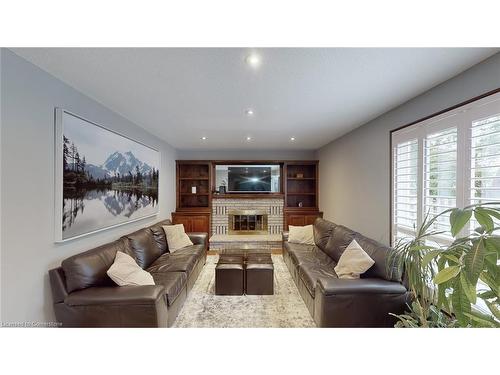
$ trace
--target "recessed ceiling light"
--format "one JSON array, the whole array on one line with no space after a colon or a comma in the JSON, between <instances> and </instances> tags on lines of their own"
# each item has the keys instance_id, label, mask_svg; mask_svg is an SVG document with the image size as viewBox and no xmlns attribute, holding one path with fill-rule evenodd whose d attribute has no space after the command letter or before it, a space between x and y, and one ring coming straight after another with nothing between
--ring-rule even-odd
<instances>
[{"instance_id":1,"label":"recessed ceiling light","mask_svg":"<svg viewBox=\"0 0 500 375\"><path fill-rule=\"evenodd\" d=\"M251 53L251 54L247 56L245 60L247 64L254 68L257 68L261 63L261 59L259 55L255 53Z\"/></svg>"},{"instance_id":2,"label":"recessed ceiling light","mask_svg":"<svg viewBox=\"0 0 500 375\"><path fill-rule=\"evenodd\" d=\"M246 141L251 141L252 139L249 135L247 138L246 136Z\"/></svg>"},{"instance_id":3,"label":"recessed ceiling light","mask_svg":"<svg viewBox=\"0 0 500 375\"><path fill-rule=\"evenodd\" d=\"M291 137L290 140L291 142L292 140L292 142L296 140L296 138L295 137Z\"/></svg>"},{"instance_id":4,"label":"recessed ceiling light","mask_svg":"<svg viewBox=\"0 0 500 375\"><path fill-rule=\"evenodd\" d=\"M245 112L247 116L252 116L254 115L254 111L251 109L247 109Z\"/></svg>"},{"instance_id":5,"label":"recessed ceiling light","mask_svg":"<svg viewBox=\"0 0 500 375\"><path fill-rule=\"evenodd\" d=\"M205 136L201 137L201 140L207 140L207 138L208 137Z\"/></svg>"}]
</instances>

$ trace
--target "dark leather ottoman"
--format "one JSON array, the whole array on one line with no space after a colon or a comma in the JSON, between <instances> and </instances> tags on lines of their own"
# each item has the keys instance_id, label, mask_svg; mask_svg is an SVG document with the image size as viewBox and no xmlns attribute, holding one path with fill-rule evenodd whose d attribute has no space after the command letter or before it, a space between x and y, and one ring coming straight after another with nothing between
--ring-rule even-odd
<instances>
[{"instance_id":1,"label":"dark leather ottoman","mask_svg":"<svg viewBox=\"0 0 500 375\"><path fill-rule=\"evenodd\" d=\"M258 256L248 256L246 264L246 295L274 295L274 268L271 257L270 255L264 257Z\"/></svg>"},{"instance_id":2,"label":"dark leather ottoman","mask_svg":"<svg viewBox=\"0 0 500 375\"><path fill-rule=\"evenodd\" d=\"M237 255L220 255L215 271L215 295L243 295L244 291L244 257Z\"/></svg>"}]
</instances>

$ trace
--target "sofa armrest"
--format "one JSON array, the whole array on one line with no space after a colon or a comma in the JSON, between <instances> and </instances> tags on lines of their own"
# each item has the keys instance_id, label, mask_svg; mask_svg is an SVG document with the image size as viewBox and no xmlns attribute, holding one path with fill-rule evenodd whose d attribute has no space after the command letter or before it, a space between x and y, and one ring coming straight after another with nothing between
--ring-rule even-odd
<instances>
[{"instance_id":1,"label":"sofa armrest","mask_svg":"<svg viewBox=\"0 0 500 375\"><path fill-rule=\"evenodd\" d=\"M100 287L92 287L70 293L64 300L65 304L72 306L107 305L107 306L116 305L126 306L127 305L155 305L160 298L165 298L164 286L160 285L145 285L146 286Z\"/></svg>"},{"instance_id":2,"label":"sofa armrest","mask_svg":"<svg viewBox=\"0 0 500 375\"><path fill-rule=\"evenodd\" d=\"M405 294L407 291L403 285L397 282L394 282L381 279L370 278L350 279L326 278L318 278L318 284L319 290L324 296L355 294Z\"/></svg>"},{"instance_id":3,"label":"sofa armrest","mask_svg":"<svg viewBox=\"0 0 500 375\"><path fill-rule=\"evenodd\" d=\"M190 239L193 243L195 245L204 245L205 248L207 248L208 242L208 233L204 232L190 232L188 233L187 233Z\"/></svg>"},{"instance_id":4,"label":"sofa armrest","mask_svg":"<svg viewBox=\"0 0 500 375\"><path fill-rule=\"evenodd\" d=\"M283 231L282 235L282 239L284 243L285 242L288 241L289 235L289 231Z\"/></svg>"}]
</instances>

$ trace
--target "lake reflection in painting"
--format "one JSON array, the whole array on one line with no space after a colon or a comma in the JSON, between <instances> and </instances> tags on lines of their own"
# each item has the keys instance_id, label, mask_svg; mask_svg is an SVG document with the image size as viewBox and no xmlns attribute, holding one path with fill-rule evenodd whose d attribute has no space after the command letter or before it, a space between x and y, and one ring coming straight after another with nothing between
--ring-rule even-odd
<instances>
[{"instance_id":1,"label":"lake reflection in painting","mask_svg":"<svg viewBox=\"0 0 500 375\"><path fill-rule=\"evenodd\" d=\"M73 191L65 189L63 208L63 229L65 236L72 237L80 234L94 231L105 226L112 226L129 220L155 214L158 201L157 191L144 192L131 190L127 191L125 190L99 189L88 190L82 189Z\"/></svg>"},{"instance_id":2,"label":"lake reflection in painting","mask_svg":"<svg viewBox=\"0 0 500 375\"><path fill-rule=\"evenodd\" d=\"M143 144L116 133L64 111L61 116L62 120L59 127L60 137L59 164L61 168L62 181L58 182L62 193L58 200L60 216L56 219L61 230L56 235L56 240L64 240L154 215L158 212L158 195L160 160L159 152Z\"/></svg>"}]
</instances>

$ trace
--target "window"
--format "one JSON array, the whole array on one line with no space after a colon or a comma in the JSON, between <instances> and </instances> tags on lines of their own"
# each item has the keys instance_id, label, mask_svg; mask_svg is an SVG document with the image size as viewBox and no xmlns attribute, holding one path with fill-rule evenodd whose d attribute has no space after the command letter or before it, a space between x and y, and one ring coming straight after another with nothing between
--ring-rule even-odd
<instances>
[{"instance_id":1,"label":"window","mask_svg":"<svg viewBox=\"0 0 500 375\"><path fill-rule=\"evenodd\" d=\"M500 92L434 117L420 122L392 133L392 239L393 244L402 237L412 237L427 215L434 216L450 208L467 206L473 204L489 202L500 202ZM431 240L444 244L449 243L451 239L449 216L442 216L434 225L434 230L444 232ZM478 224L471 220L471 230Z\"/></svg>"},{"instance_id":2,"label":"window","mask_svg":"<svg viewBox=\"0 0 500 375\"><path fill-rule=\"evenodd\" d=\"M395 233L398 239L414 234L417 223L417 173L418 151L418 142L415 138L397 145L394 154L394 211L394 221L397 229Z\"/></svg>"}]
</instances>

